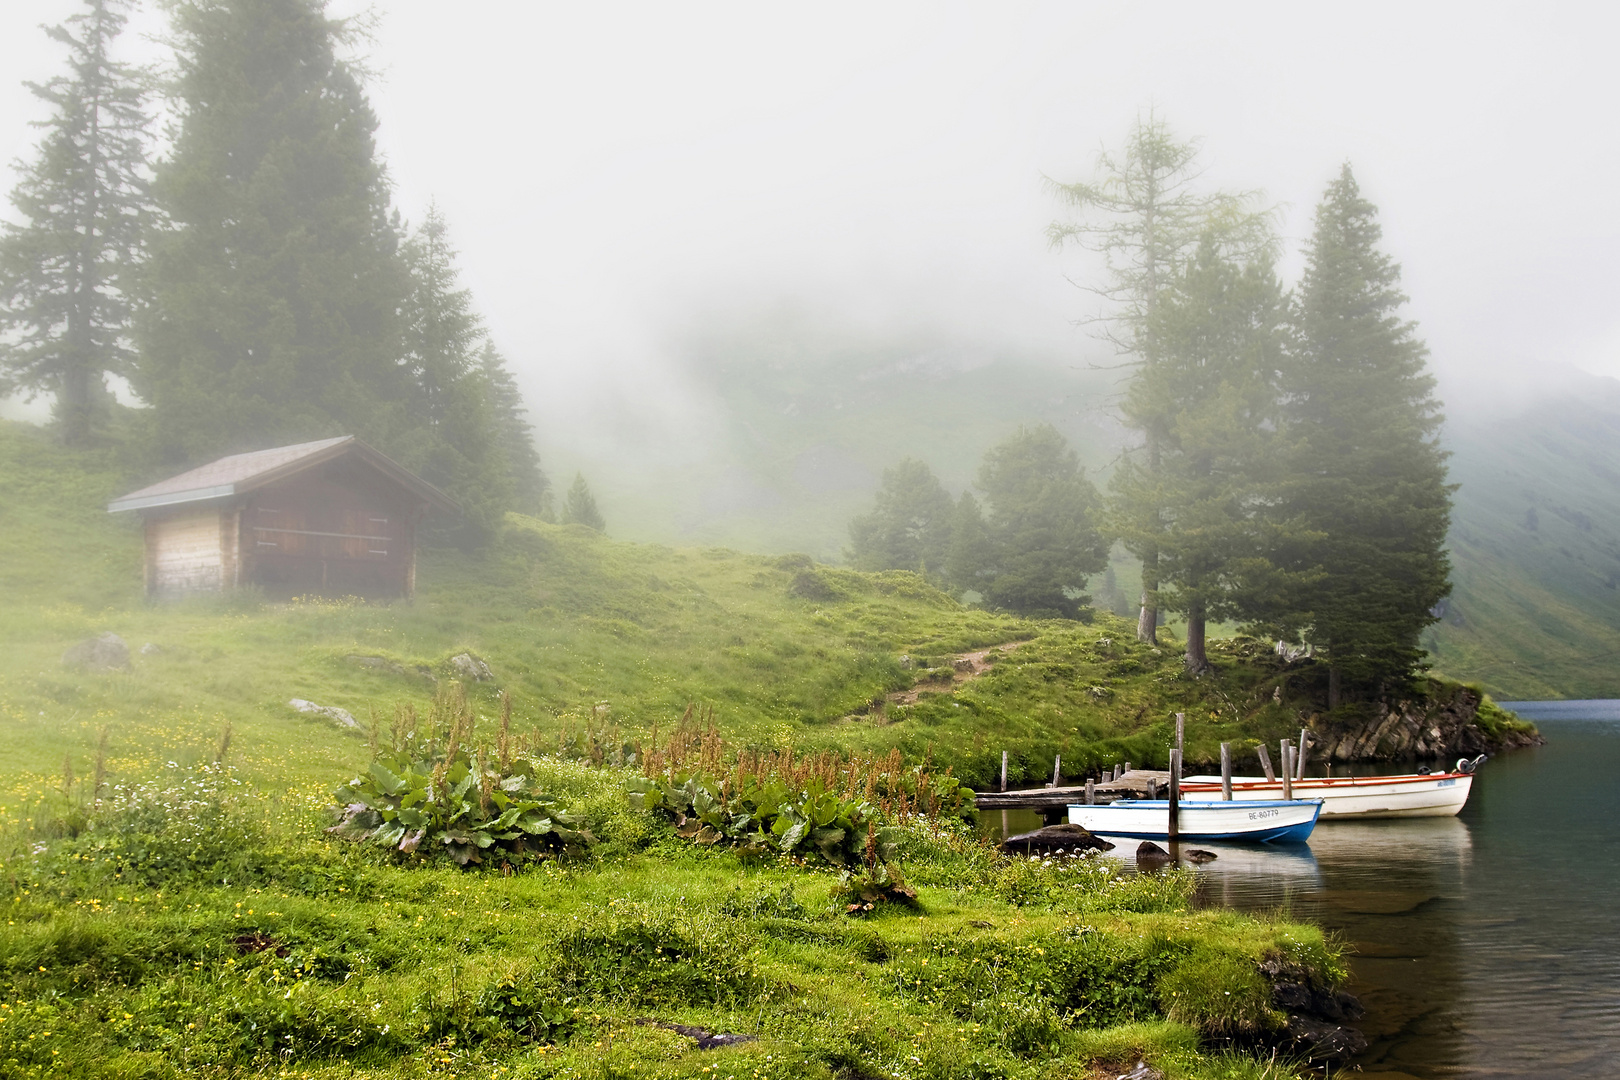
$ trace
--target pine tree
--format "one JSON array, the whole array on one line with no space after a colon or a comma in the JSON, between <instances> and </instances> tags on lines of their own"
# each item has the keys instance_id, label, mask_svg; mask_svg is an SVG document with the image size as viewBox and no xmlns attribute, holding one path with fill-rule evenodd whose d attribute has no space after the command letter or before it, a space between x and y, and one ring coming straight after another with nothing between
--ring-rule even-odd
<instances>
[{"instance_id":1,"label":"pine tree","mask_svg":"<svg viewBox=\"0 0 1620 1080\"><path fill-rule=\"evenodd\" d=\"M906 569L937 578L943 578L955 513L955 503L926 463L908 457L884 472L873 510L853 520L849 527L851 546L845 555L854 567L864 570Z\"/></svg>"},{"instance_id":2,"label":"pine tree","mask_svg":"<svg viewBox=\"0 0 1620 1080\"><path fill-rule=\"evenodd\" d=\"M563 523L579 524L598 532L605 532L605 521L582 474L576 472L576 478L566 495L563 517Z\"/></svg>"},{"instance_id":3,"label":"pine tree","mask_svg":"<svg viewBox=\"0 0 1620 1080\"><path fill-rule=\"evenodd\" d=\"M1126 509L1119 521L1127 546L1151 542L1157 552L1161 603L1187 618L1185 669L1196 676L1209 669L1204 642L1207 620L1246 616L1254 592L1277 588L1276 573L1262 555L1269 535L1267 512L1276 486L1278 383L1286 342L1284 295L1268 261L1240 264L1207 235L1193 261L1167 285L1148 326L1159 347L1158 363L1138 374L1125 395L1122 411L1129 421L1146 415L1166 418L1159 443L1159 469L1152 473L1136 460L1123 461L1112 482L1115 502ZM1140 504L1157 506L1160 517L1151 537L1131 533L1140 519L1129 511Z\"/></svg>"},{"instance_id":4,"label":"pine tree","mask_svg":"<svg viewBox=\"0 0 1620 1080\"><path fill-rule=\"evenodd\" d=\"M157 168L152 190L167 225L152 236L145 280L152 302L138 322L137 390L149 404L153 446L166 458L194 460L225 452L342 433L358 434L389 453L406 444L415 424L413 371L401 363L401 313L409 290L385 176L373 142L377 123L355 70L338 56L345 25L326 16L319 0L179 0L173 8L178 128L171 153Z\"/></svg>"},{"instance_id":5,"label":"pine tree","mask_svg":"<svg viewBox=\"0 0 1620 1080\"><path fill-rule=\"evenodd\" d=\"M1253 211L1253 195L1197 192L1197 143L1177 140L1166 123L1151 112L1132 127L1121 155L1099 154L1095 181L1053 185L1054 193L1083 216L1079 221L1054 223L1047 232L1054 246L1072 241L1105 256L1108 274L1104 284L1089 289L1108 306L1103 318L1107 339L1122 353L1130 356L1139 378L1157 363L1161 352L1153 319L1163 292L1196 249L1201 237L1214 231L1227 246L1261 246L1269 239L1264 216ZM1137 634L1141 641L1155 642L1158 622L1159 557L1157 535L1164 527L1162 508L1150 500L1131 505L1130 549L1143 561L1143 585ZM1149 475L1157 472L1169 415L1144 411L1130 420L1142 441L1133 452ZM1144 497L1154 491L1151 484L1141 488Z\"/></svg>"},{"instance_id":6,"label":"pine tree","mask_svg":"<svg viewBox=\"0 0 1620 1080\"><path fill-rule=\"evenodd\" d=\"M54 395L54 416L64 443L83 444L106 420L113 402L105 377L130 374L132 354L127 342L133 276L146 209L147 72L112 59L110 50L126 21L123 0L84 0L83 10L62 24L45 28L48 37L68 47L71 74L27 87L53 109L34 162L24 166L11 198L24 223L6 223L0 239L0 330L9 331L10 343L0 340L0 394L22 388L31 396Z\"/></svg>"},{"instance_id":7,"label":"pine tree","mask_svg":"<svg viewBox=\"0 0 1620 1080\"><path fill-rule=\"evenodd\" d=\"M966 529L953 551L952 565L958 585L979 592L990 606L1027 615L1078 618L1089 599L1083 592L1088 577L1106 566L1109 543L1099 527L1101 499L1061 435L1049 425L1019 429L1012 437L987 451L976 482L990 508L977 538L977 505L966 501L959 511L958 530Z\"/></svg>"},{"instance_id":8,"label":"pine tree","mask_svg":"<svg viewBox=\"0 0 1620 1080\"><path fill-rule=\"evenodd\" d=\"M521 392L504 359L492 341L486 339L479 355L479 361L487 391L498 446L503 456L512 510L551 521L555 515L550 481L543 469Z\"/></svg>"},{"instance_id":9,"label":"pine tree","mask_svg":"<svg viewBox=\"0 0 1620 1080\"><path fill-rule=\"evenodd\" d=\"M1413 323L1401 317L1400 267L1377 248L1382 236L1374 206L1363 197L1347 164L1319 204L1298 296L1298 358L1285 369L1286 422L1295 450L1282 506L1309 530L1305 537L1282 545L1278 556L1301 572L1320 571L1308 602L1289 614L1310 640L1326 648L1329 664L1329 708L1339 706L1345 688L1356 692L1403 686L1423 662L1418 635L1436 618L1429 612L1450 590L1446 543L1452 490L1438 436L1442 418L1425 362L1427 353Z\"/></svg>"}]
</instances>

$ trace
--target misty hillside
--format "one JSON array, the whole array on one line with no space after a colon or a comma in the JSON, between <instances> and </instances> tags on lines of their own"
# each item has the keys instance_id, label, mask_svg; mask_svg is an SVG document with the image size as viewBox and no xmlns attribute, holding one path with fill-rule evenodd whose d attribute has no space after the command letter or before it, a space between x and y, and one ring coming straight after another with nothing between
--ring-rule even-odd
<instances>
[{"instance_id":1,"label":"misty hillside","mask_svg":"<svg viewBox=\"0 0 1620 1080\"><path fill-rule=\"evenodd\" d=\"M984 451L1023 424L1052 423L1077 449L1092 475L1110 464L1125 435L1108 408L1121 373L1065 365L1047 356L904 337L881 340L816 331L791 320L773 320L687 342L683 375L708 415L668 444L647 444L632 420L608 426L583 467L603 500L610 533L619 537L685 544L717 544L761 553L805 552L822 561L838 561L848 541L847 521L867 508L882 471L907 455L924 459L953 493L970 485ZM576 460L578 448L547 445L548 460Z\"/></svg>"},{"instance_id":2,"label":"misty hillside","mask_svg":"<svg viewBox=\"0 0 1620 1080\"><path fill-rule=\"evenodd\" d=\"M1503 697L1611 697L1620 692L1620 676L1613 661L1620 656L1620 382L1588 376L1521 411L1491 418L1463 412L1447 424L1453 481L1460 483L1451 532L1454 589L1443 620L1425 637L1439 669L1481 682Z\"/></svg>"},{"instance_id":3,"label":"misty hillside","mask_svg":"<svg viewBox=\"0 0 1620 1080\"><path fill-rule=\"evenodd\" d=\"M848 521L868 508L882 470L908 455L924 459L954 493L970 485L983 452L1022 423L1051 423L1077 448L1088 471L1103 484L1127 435L1113 417L1114 394L1123 373L1045 356L908 341L831 337L782 321L688 343L688 378L710 404L710 420L677 451L661 454L644 446L623 457L604 456L584 466L603 495L610 533L625 538L731 547L759 553L806 552L823 561L838 562L848 542ZM1515 416L1493 415L1474 403L1448 409L1447 441L1456 496L1452 534L1455 588L1441 623L1424 636L1438 669L1507 698L1591 697L1620 695L1620 679L1604 661L1620 654L1620 419L1620 382L1581 376ZM1099 606L1124 612L1135 589L1135 565L1116 547L1112 582L1094 578L1090 588Z\"/></svg>"}]
</instances>

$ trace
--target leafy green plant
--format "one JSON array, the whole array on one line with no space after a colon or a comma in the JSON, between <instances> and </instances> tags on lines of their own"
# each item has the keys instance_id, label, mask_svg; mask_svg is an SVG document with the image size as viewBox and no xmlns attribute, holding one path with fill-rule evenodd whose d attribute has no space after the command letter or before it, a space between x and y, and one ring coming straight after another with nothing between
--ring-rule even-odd
<instances>
[{"instance_id":1,"label":"leafy green plant","mask_svg":"<svg viewBox=\"0 0 1620 1080\"><path fill-rule=\"evenodd\" d=\"M534 762L511 755L509 698L504 713L496 752L484 747L470 753L463 745L472 729L472 714L459 684L454 683L438 697L424 731L411 710L402 708L392 731L391 748L378 751L366 773L336 788L334 798L344 806L342 821L328 831L334 835L367 842L408 854L426 855L441 851L461 866L482 863L487 855L498 854L512 859L593 844L595 838L536 783Z\"/></svg>"},{"instance_id":2,"label":"leafy green plant","mask_svg":"<svg viewBox=\"0 0 1620 1080\"><path fill-rule=\"evenodd\" d=\"M673 773L662 777L631 777L626 786L631 806L664 814L673 822L677 835L700 844L728 844L760 853L772 850L804 857L816 857L837 867L859 863L870 832L875 831L878 813L870 803L829 791L817 777L798 789L779 779L744 778L741 783L716 782L702 774ZM876 841L882 850L892 852L892 843L886 834Z\"/></svg>"}]
</instances>

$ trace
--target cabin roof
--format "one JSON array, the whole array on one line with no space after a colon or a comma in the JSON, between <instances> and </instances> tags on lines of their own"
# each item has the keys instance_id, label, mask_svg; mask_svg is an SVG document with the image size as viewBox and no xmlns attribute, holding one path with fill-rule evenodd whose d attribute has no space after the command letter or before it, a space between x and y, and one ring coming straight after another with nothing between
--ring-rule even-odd
<instances>
[{"instance_id":1,"label":"cabin roof","mask_svg":"<svg viewBox=\"0 0 1620 1080\"><path fill-rule=\"evenodd\" d=\"M456 503L437 488L351 435L226 456L110 501L109 513L215 501L241 495L345 454L357 456L401 484L413 494L441 510L458 510Z\"/></svg>"}]
</instances>

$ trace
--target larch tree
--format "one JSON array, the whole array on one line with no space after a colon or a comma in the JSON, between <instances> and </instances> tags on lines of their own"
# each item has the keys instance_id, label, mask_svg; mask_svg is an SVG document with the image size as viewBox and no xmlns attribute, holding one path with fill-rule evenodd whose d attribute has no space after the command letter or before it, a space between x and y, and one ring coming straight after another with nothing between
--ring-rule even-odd
<instances>
[{"instance_id":1,"label":"larch tree","mask_svg":"<svg viewBox=\"0 0 1620 1080\"><path fill-rule=\"evenodd\" d=\"M976 481L989 511L981 517L976 503L964 499L956 520L961 539L952 554L956 583L981 594L990 606L1027 615L1078 618L1089 599L1084 592L1088 577L1106 566L1109 543L1101 528L1102 500L1079 464L1078 456L1050 424L1024 428L986 453Z\"/></svg>"},{"instance_id":2,"label":"larch tree","mask_svg":"<svg viewBox=\"0 0 1620 1080\"><path fill-rule=\"evenodd\" d=\"M147 213L148 72L113 59L112 47L126 22L123 0L84 0L82 10L44 33L68 49L70 74L26 86L52 109L33 162L19 164L20 179L10 198L22 221L4 224L0 239L0 393L22 390L30 396L52 395L54 420L64 443L81 445L106 423L113 401L106 376L129 376L133 357L128 338L134 274Z\"/></svg>"},{"instance_id":3,"label":"larch tree","mask_svg":"<svg viewBox=\"0 0 1620 1080\"><path fill-rule=\"evenodd\" d=\"M1446 537L1453 490L1438 437L1442 418L1416 325L1404 318L1399 266L1380 250L1381 230L1374 205L1364 198L1347 164L1317 209L1297 302L1297 358L1284 369L1285 423L1293 449L1282 506L1308 530L1278 550L1278 559L1304 573L1315 569L1320 576L1291 618L1312 642L1326 648L1329 670L1328 705L1338 708L1346 690L1364 692L1405 686L1424 661L1418 635L1437 618L1430 612L1450 590Z\"/></svg>"},{"instance_id":4,"label":"larch tree","mask_svg":"<svg viewBox=\"0 0 1620 1080\"><path fill-rule=\"evenodd\" d=\"M1133 535L1142 518L1126 512L1117 523L1127 547L1153 546L1158 555L1159 595L1164 609L1182 614L1187 622L1185 668L1195 677L1209 670L1205 641L1207 621L1247 616L1254 591L1276 588L1276 573L1264 556L1272 522L1269 511L1276 493L1278 452L1278 378L1288 350L1284 294L1268 260L1238 262L1207 235L1192 261L1169 282L1148 323L1159 350L1156 364L1139 372L1125 394L1121 410L1129 422L1144 416L1164 417L1155 472L1133 457L1122 462L1113 482L1117 505L1157 507L1152 536Z\"/></svg>"},{"instance_id":5,"label":"larch tree","mask_svg":"<svg viewBox=\"0 0 1620 1080\"><path fill-rule=\"evenodd\" d=\"M849 523L851 543L846 556L853 567L863 570L906 569L938 579L943 578L950 545L956 507L954 501L926 463L908 457L884 471L873 509Z\"/></svg>"},{"instance_id":6,"label":"larch tree","mask_svg":"<svg viewBox=\"0 0 1620 1080\"><path fill-rule=\"evenodd\" d=\"M1077 219L1053 224L1047 233L1054 246L1074 243L1104 256L1105 279L1089 288L1106 306L1098 318L1107 338L1141 377L1158 362L1162 350L1156 336L1154 316L1164 291L1196 250L1201 237L1214 230L1226 245L1264 244L1269 238L1264 215L1255 212L1253 195L1199 191L1196 143L1177 139L1163 120L1151 112L1133 126L1120 153L1100 152L1094 180L1052 185L1055 194L1075 212ZM1134 518L1128 546L1143 562L1142 587L1137 636L1145 642L1155 642L1159 617L1159 550L1157 536L1164 526L1162 508L1152 501L1153 485L1144 485L1138 493L1148 500L1116 505L1116 516ZM1141 441L1132 451L1150 476L1159 470L1168 415L1143 412L1129 420Z\"/></svg>"},{"instance_id":7,"label":"larch tree","mask_svg":"<svg viewBox=\"0 0 1620 1080\"><path fill-rule=\"evenodd\" d=\"M357 71L338 54L348 32L317 0L177 0L172 9L177 68L173 104L179 118L171 152L156 168L153 190L164 224L151 236L144 280L150 302L137 321L139 356L135 386L149 406L151 441L160 457L184 462L225 452L344 433L357 434L388 452L398 452L416 424L414 372L402 361L402 318L411 283L399 255L397 219L390 214L388 183L373 140L377 124Z\"/></svg>"}]
</instances>

